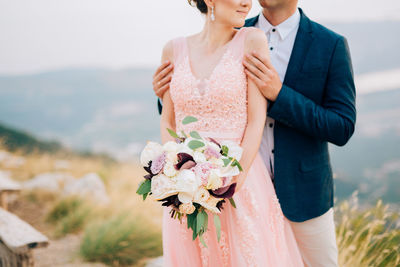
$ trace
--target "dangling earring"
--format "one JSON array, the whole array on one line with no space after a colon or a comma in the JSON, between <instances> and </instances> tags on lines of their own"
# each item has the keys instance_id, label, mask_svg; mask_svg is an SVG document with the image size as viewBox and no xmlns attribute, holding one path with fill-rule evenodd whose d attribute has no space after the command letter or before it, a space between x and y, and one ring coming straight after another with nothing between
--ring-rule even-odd
<instances>
[{"instance_id":1,"label":"dangling earring","mask_svg":"<svg viewBox=\"0 0 400 267\"><path fill-rule=\"evenodd\" d=\"M211 21L215 21L214 8L212 5L211 10Z\"/></svg>"}]
</instances>

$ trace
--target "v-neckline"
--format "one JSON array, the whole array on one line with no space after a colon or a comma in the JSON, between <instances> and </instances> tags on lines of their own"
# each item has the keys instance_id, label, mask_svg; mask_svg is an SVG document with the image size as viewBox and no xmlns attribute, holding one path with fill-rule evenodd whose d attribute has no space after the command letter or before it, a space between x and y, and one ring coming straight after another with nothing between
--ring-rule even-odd
<instances>
[{"instance_id":1,"label":"v-neckline","mask_svg":"<svg viewBox=\"0 0 400 267\"><path fill-rule=\"evenodd\" d=\"M216 70L219 66L225 57L227 53L229 50L231 44L235 39L242 28L238 30L237 31L231 40L222 46L225 50L213 68L209 76L205 78L198 78L193 71L193 70L190 57L189 46L188 41L188 37L184 37L185 44L186 48L186 54L189 67L189 71L192 77L198 82L210 81L213 77Z\"/></svg>"}]
</instances>

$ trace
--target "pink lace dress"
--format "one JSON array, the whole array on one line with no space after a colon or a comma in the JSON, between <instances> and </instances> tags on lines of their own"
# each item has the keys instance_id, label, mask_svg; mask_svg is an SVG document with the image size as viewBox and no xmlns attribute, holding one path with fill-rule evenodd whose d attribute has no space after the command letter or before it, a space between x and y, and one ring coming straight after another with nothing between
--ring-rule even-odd
<instances>
[{"instance_id":1,"label":"pink lace dress","mask_svg":"<svg viewBox=\"0 0 400 267\"><path fill-rule=\"evenodd\" d=\"M170 218L169 212L170 208L164 208L163 223L163 240L164 266L172 267L221 266L237 267L260 266L282 267L287 266L304 266L293 234L288 221L283 215L269 175L261 157L258 153L248 173L248 176L241 190L234 195L236 209L226 202L220 215L221 221L221 239L218 243L212 216L209 216L208 231L203 235L208 248L202 245L198 238L193 242L191 229L187 228L186 219L182 224L177 220ZM228 139L240 143L244 133L247 121L247 81L242 64L245 37L250 28L242 28L226 46L225 52L209 78L204 80L197 79L192 72L186 38L179 38L174 40L174 73L170 87L170 92L175 112L177 131L183 130L187 133L195 129L204 136L212 137L218 140ZM197 122L186 125L181 124L182 119L189 115L199 118Z\"/></svg>"}]
</instances>

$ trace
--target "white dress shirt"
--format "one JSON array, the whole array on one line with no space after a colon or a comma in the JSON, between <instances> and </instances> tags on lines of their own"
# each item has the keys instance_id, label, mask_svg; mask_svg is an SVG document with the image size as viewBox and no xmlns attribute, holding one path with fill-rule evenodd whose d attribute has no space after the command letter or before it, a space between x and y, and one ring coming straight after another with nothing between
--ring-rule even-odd
<instances>
[{"instance_id":1,"label":"white dress shirt","mask_svg":"<svg viewBox=\"0 0 400 267\"><path fill-rule=\"evenodd\" d=\"M261 11L258 21L255 25L255 27L259 28L265 32L269 43L271 63L277 71L281 81L283 83L292 51L299 26L300 18L300 12L296 8L296 12L282 23L276 26L271 25ZM266 163L271 176L273 179L274 153L274 132L273 134L275 120L267 116L265 127L263 132L263 136L259 151L262 157Z\"/></svg>"}]
</instances>

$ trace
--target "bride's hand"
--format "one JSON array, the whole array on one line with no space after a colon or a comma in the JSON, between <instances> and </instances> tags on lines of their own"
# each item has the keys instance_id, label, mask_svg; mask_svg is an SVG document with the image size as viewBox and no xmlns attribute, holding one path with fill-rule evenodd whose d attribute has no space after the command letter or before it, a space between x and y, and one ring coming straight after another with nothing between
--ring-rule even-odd
<instances>
[{"instance_id":1,"label":"bride's hand","mask_svg":"<svg viewBox=\"0 0 400 267\"><path fill-rule=\"evenodd\" d=\"M245 181L245 177L246 178L243 174L244 173L240 173L240 174L236 176L233 178L233 182L236 183L235 193L237 193L242 188Z\"/></svg>"}]
</instances>

